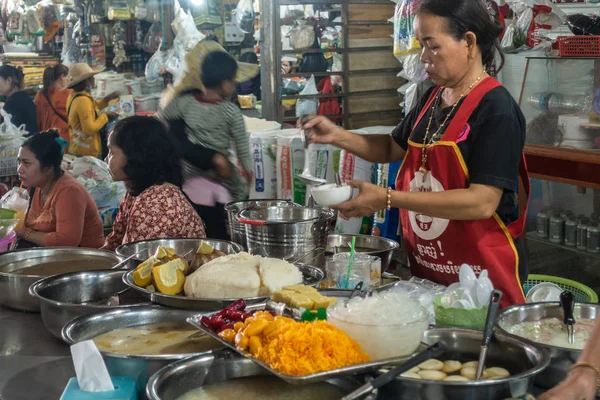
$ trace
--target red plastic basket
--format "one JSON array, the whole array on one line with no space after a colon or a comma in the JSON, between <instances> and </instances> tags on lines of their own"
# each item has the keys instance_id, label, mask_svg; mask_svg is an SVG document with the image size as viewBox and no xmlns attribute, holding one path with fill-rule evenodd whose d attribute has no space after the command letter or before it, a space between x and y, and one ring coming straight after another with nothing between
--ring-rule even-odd
<instances>
[{"instance_id":1,"label":"red plastic basket","mask_svg":"<svg viewBox=\"0 0 600 400\"><path fill-rule=\"evenodd\" d=\"M562 57L600 57L600 36L559 36L557 38L559 50L559 55Z\"/></svg>"}]
</instances>

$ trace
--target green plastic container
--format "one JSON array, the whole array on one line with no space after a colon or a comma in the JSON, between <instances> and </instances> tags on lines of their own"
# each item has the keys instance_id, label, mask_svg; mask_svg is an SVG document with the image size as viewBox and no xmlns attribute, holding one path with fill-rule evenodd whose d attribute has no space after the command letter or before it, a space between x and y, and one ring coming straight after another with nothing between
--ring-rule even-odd
<instances>
[{"instance_id":1,"label":"green plastic container","mask_svg":"<svg viewBox=\"0 0 600 400\"><path fill-rule=\"evenodd\" d=\"M436 296L433 300L436 324L440 326L451 326L482 330L484 329L487 315L488 307L466 310L467 309L448 308L441 305L441 296Z\"/></svg>"},{"instance_id":2,"label":"green plastic container","mask_svg":"<svg viewBox=\"0 0 600 400\"><path fill-rule=\"evenodd\" d=\"M564 290L569 291L573 294L576 302L581 302L598 303L598 296L594 290L587 286L578 282L571 280L554 276L530 274L527 281L523 284L524 292L526 295L532 287L540 283L547 282L556 284Z\"/></svg>"}]
</instances>

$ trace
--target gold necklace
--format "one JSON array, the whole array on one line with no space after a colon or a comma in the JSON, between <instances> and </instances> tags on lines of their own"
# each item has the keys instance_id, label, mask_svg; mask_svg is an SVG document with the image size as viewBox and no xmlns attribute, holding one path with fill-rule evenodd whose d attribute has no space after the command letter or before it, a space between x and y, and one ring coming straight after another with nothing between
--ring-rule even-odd
<instances>
[{"instance_id":1,"label":"gold necklace","mask_svg":"<svg viewBox=\"0 0 600 400\"><path fill-rule=\"evenodd\" d=\"M433 135L429 135L435 111L440 102L441 96L444 88L441 89L432 108L424 136L421 157L421 166L418 171L422 173L423 182L428 172L426 168L428 153L428 147L435 143L442 137L441 132L462 99L479 83L486 72L485 68L475 81L462 93L457 101L453 105L450 111L446 116L444 120ZM430 139L428 144L428 138Z\"/></svg>"}]
</instances>

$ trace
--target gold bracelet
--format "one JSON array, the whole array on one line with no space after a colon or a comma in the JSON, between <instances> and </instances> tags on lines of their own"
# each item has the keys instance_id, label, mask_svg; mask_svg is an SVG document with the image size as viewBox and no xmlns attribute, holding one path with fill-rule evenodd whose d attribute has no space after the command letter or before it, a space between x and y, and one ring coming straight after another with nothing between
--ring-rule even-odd
<instances>
[{"instance_id":1,"label":"gold bracelet","mask_svg":"<svg viewBox=\"0 0 600 400\"><path fill-rule=\"evenodd\" d=\"M391 210L391 201L392 189L393 188L389 187L387 189L387 210Z\"/></svg>"},{"instance_id":2,"label":"gold bracelet","mask_svg":"<svg viewBox=\"0 0 600 400\"><path fill-rule=\"evenodd\" d=\"M27 229L27 230L23 238L24 240L29 241L29 237L33 232L33 230L31 229Z\"/></svg>"},{"instance_id":3,"label":"gold bracelet","mask_svg":"<svg viewBox=\"0 0 600 400\"><path fill-rule=\"evenodd\" d=\"M587 368L591 369L595 372L596 376L596 391L600 390L600 368L592 363L588 362L578 362L569 368L569 375L574 370L578 368Z\"/></svg>"}]
</instances>

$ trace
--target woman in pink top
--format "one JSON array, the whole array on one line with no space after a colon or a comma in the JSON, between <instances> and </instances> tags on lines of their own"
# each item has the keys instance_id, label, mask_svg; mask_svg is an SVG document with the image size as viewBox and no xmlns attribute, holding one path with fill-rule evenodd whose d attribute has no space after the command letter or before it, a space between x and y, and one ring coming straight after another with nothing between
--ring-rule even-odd
<instances>
[{"instance_id":1,"label":"woman in pink top","mask_svg":"<svg viewBox=\"0 0 600 400\"><path fill-rule=\"evenodd\" d=\"M181 189L182 179L181 164L176 149L163 124L155 118L134 116L120 121L116 124L108 140L109 153L108 158L109 169L115 181L124 181L128 191L121 202L119 211L114 221L113 232L109 235L103 248L113 250L123 244L135 241L162 238L205 238L204 224Z\"/></svg>"}]
</instances>

